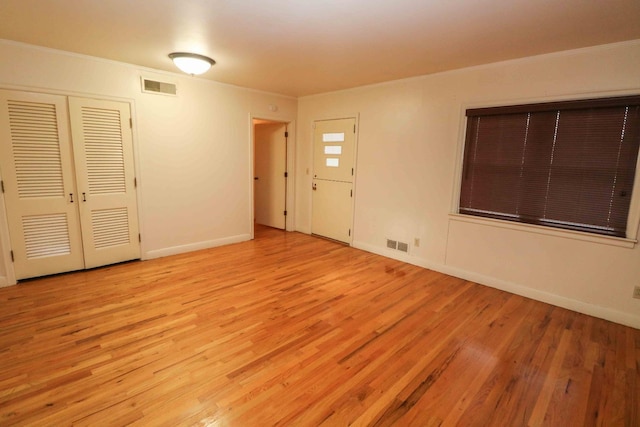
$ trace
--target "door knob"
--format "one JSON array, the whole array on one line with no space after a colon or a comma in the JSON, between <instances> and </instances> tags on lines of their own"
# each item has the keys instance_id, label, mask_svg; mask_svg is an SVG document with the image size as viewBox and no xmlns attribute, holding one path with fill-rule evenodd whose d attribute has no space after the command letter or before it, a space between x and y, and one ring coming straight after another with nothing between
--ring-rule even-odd
<instances>
[{"instance_id":1,"label":"door knob","mask_svg":"<svg viewBox=\"0 0 640 427\"><path fill-rule=\"evenodd\" d=\"M315 190L313 191L317 190L316 183L313 183L312 186L312 190Z\"/></svg>"}]
</instances>

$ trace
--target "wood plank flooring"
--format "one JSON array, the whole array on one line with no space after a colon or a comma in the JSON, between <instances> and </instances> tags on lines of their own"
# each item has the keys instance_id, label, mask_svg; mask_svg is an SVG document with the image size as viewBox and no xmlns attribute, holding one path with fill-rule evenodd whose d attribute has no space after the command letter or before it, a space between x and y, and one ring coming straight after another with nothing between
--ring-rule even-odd
<instances>
[{"instance_id":1,"label":"wood plank flooring","mask_svg":"<svg viewBox=\"0 0 640 427\"><path fill-rule=\"evenodd\" d=\"M153 426L393 426L640 426L640 331L569 311L303 234L260 228L254 241L164 258L39 279L0 290L0 425L89 426L116 425Z\"/></svg>"}]
</instances>

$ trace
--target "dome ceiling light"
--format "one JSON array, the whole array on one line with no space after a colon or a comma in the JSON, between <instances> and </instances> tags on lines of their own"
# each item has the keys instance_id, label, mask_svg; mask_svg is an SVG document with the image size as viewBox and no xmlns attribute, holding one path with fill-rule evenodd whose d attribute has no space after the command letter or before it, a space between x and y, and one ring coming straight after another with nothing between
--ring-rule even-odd
<instances>
[{"instance_id":1,"label":"dome ceiling light","mask_svg":"<svg viewBox=\"0 0 640 427\"><path fill-rule=\"evenodd\" d=\"M210 69L216 62L212 59L206 56L192 53L180 52L175 52L168 55L179 69L188 74L193 75L199 75L204 73Z\"/></svg>"}]
</instances>

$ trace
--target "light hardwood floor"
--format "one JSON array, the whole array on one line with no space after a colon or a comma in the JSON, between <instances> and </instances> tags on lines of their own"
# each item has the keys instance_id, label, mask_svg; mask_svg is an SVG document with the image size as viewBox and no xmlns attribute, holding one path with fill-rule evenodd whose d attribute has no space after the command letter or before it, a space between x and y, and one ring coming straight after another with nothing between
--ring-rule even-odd
<instances>
[{"instance_id":1,"label":"light hardwood floor","mask_svg":"<svg viewBox=\"0 0 640 427\"><path fill-rule=\"evenodd\" d=\"M640 426L640 331L552 306L302 234L259 228L254 241L144 262L136 262L35 280L0 290L0 425L272 426L418 425L521 426Z\"/></svg>"}]
</instances>

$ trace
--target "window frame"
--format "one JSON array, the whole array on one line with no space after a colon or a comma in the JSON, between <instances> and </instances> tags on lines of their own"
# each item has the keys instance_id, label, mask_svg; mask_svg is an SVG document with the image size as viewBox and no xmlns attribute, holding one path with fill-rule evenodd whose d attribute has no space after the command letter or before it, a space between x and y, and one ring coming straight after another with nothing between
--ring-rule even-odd
<instances>
[{"instance_id":1,"label":"window frame","mask_svg":"<svg viewBox=\"0 0 640 427\"><path fill-rule=\"evenodd\" d=\"M618 92L592 93L570 96L520 99L480 103L464 103L460 104L457 151L456 156L454 185L449 216L450 221L473 223L489 226L566 238L629 248L633 248L638 241L638 232L640 228L640 154L636 162L636 171L629 208L626 232L626 237L617 237L597 234L589 232L564 229L541 225L518 222L459 213L467 127L467 110L504 107L505 111L516 106L536 104L546 107L554 103L561 103L574 102L578 104L592 99L615 97L629 97L640 96L638 91L620 91Z\"/></svg>"}]
</instances>

